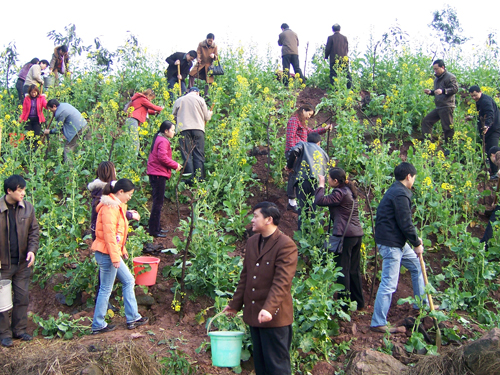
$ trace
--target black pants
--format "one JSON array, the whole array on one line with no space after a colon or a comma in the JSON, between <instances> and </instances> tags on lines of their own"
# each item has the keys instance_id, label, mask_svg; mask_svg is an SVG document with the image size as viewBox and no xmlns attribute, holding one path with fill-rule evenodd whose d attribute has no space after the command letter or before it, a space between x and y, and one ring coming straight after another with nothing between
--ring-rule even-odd
<instances>
[{"instance_id":1,"label":"black pants","mask_svg":"<svg viewBox=\"0 0 500 375\"><path fill-rule=\"evenodd\" d=\"M315 183L311 180L307 179L300 182L296 185L299 209L298 226L298 230L301 230L301 226L303 218L308 217L315 217L316 206L314 203L314 195L316 188Z\"/></svg>"},{"instance_id":2,"label":"black pants","mask_svg":"<svg viewBox=\"0 0 500 375\"><path fill-rule=\"evenodd\" d=\"M19 78L18 79L16 83L16 87L18 94L19 99L21 103L22 104L24 100L24 96L25 97L23 92L23 88L25 81Z\"/></svg>"},{"instance_id":3,"label":"black pants","mask_svg":"<svg viewBox=\"0 0 500 375\"><path fill-rule=\"evenodd\" d=\"M0 313L0 339L14 336L18 336L26 332L28 321L29 288L29 284L32 268L28 268L28 262L24 262L19 265L11 265L10 269L1 269L1 280L12 280L13 300L13 307L12 312L6 311ZM11 315L11 321L10 323L9 315Z\"/></svg>"},{"instance_id":4,"label":"black pants","mask_svg":"<svg viewBox=\"0 0 500 375\"><path fill-rule=\"evenodd\" d=\"M347 83L347 89L351 89L352 85L352 78L349 69L348 63L336 64L334 60L333 65L331 62L330 65L330 74L329 76L330 80L330 84L333 85L334 83L334 79L337 78L337 70L345 71L346 73L348 82Z\"/></svg>"},{"instance_id":5,"label":"black pants","mask_svg":"<svg viewBox=\"0 0 500 375\"><path fill-rule=\"evenodd\" d=\"M498 167L492 162L491 161L489 151L491 147L496 146L498 147L498 144L500 136L500 132L495 132L489 131L485 136L485 147L486 157L488 161L490 166L491 176L495 176L498 171Z\"/></svg>"},{"instance_id":6,"label":"black pants","mask_svg":"<svg viewBox=\"0 0 500 375\"><path fill-rule=\"evenodd\" d=\"M149 229L149 234L153 236L159 234L161 230L161 226L160 222L161 212L164 200L166 182L167 178L162 176L149 175L149 180L152 190L153 203L150 216L148 225Z\"/></svg>"},{"instance_id":7,"label":"black pants","mask_svg":"<svg viewBox=\"0 0 500 375\"><path fill-rule=\"evenodd\" d=\"M275 328L264 328L250 327L250 331L252 339L254 363L256 375L291 375L291 365L289 352L292 339L292 325Z\"/></svg>"},{"instance_id":8,"label":"black pants","mask_svg":"<svg viewBox=\"0 0 500 375\"><path fill-rule=\"evenodd\" d=\"M295 73L299 73L300 77L300 78L304 79L299 63L298 55L292 54L282 55L283 74L284 73L283 79L283 83L288 86L289 77L286 73L290 73L290 64L291 64Z\"/></svg>"},{"instance_id":9,"label":"black pants","mask_svg":"<svg viewBox=\"0 0 500 375\"><path fill-rule=\"evenodd\" d=\"M186 164L185 171L184 173L191 173L189 180L191 183L194 177L201 180L205 178L204 164L205 160L204 146L205 142L205 133L201 130L185 130L180 133L181 136L179 142L181 149L181 154L183 159Z\"/></svg>"},{"instance_id":10,"label":"black pants","mask_svg":"<svg viewBox=\"0 0 500 375\"><path fill-rule=\"evenodd\" d=\"M453 121L453 117L454 107L445 107L443 108L435 109L425 116L421 123L422 133L424 137L431 138L432 134L432 127L436 122L441 121L441 125L443 130L444 136L447 143L452 139L454 135L454 131L451 127Z\"/></svg>"},{"instance_id":11,"label":"black pants","mask_svg":"<svg viewBox=\"0 0 500 375\"><path fill-rule=\"evenodd\" d=\"M338 278L339 283L345 286L345 291L340 293L339 292L339 297L346 297L357 302L357 308L360 309L364 307L364 301L362 285L362 279L360 269L360 260L361 256L360 251L362 243L362 237L344 237L343 248L338 260L339 264L342 268L343 277Z\"/></svg>"}]
</instances>

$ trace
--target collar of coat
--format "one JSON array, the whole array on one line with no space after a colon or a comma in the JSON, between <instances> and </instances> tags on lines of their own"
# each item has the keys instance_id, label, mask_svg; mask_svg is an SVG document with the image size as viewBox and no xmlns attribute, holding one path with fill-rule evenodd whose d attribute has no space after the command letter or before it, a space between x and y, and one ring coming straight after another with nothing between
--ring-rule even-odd
<instances>
[{"instance_id":1,"label":"collar of coat","mask_svg":"<svg viewBox=\"0 0 500 375\"><path fill-rule=\"evenodd\" d=\"M122 203L120 200L116 198L113 194L108 194L110 195L102 195L100 202L101 203L104 205L106 205L117 209L121 207Z\"/></svg>"},{"instance_id":2,"label":"collar of coat","mask_svg":"<svg viewBox=\"0 0 500 375\"><path fill-rule=\"evenodd\" d=\"M213 41L211 46L208 46L206 39L202 42L202 46L208 48L215 48L216 45L215 42L214 43Z\"/></svg>"},{"instance_id":3,"label":"collar of coat","mask_svg":"<svg viewBox=\"0 0 500 375\"><path fill-rule=\"evenodd\" d=\"M5 195L0 198L0 212L2 212L2 213L8 209L7 204L5 199ZM24 200L20 202L18 202L18 206L24 208L25 208Z\"/></svg>"},{"instance_id":4,"label":"collar of coat","mask_svg":"<svg viewBox=\"0 0 500 375\"><path fill-rule=\"evenodd\" d=\"M92 191L96 189L103 189L106 185L108 183L101 181L100 179L96 179L92 182L87 185L88 190Z\"/></svg>"},{"instance_id":5,"label":"collar of coat","mask_svg":"<svg viewBox=\"0 0 500 375\"><path fill-rule=\"evenodd\" d=\"M279 237L283 234L282 233L277 227L275 231L266 242L263 248L258 257L259 258L260 258L268 252L275 246L278 241ZM261 234L259 234L258 242L258 246L260 246L260 242L262 238L263 238Z\"/></svg>"}]
</instances>

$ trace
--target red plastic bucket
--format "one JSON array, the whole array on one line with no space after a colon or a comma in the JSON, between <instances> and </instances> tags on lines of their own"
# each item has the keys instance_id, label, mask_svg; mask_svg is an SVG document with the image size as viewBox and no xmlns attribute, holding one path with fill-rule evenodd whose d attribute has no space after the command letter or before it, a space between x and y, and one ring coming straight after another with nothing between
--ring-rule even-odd
<instances>
[{"instance_id":1,"label":"red plastic bucket","mask_svg":"<svg viewBox=\"0 0 500 375\"><path fill-rule=\"evenodd\" d=\"M136 285L151 286L155 284L157 275L159 261L161 260L158 258L146 256L136 257L133 260L134 267L135 281ZM145 272L143 271L147 268L143 265L148 265L151 269Z\"/></svg>"}]
</instances>

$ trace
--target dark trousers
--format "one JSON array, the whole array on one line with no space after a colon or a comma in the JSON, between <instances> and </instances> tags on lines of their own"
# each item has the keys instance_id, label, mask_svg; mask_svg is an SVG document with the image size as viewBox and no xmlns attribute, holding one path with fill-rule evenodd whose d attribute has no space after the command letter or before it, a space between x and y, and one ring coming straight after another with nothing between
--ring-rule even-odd
<instances>
[{"instance_id":1,"label":"dark trousers","mask_svg":"<svg viewBox=\"0 0 500 375\"><path fill-rule=\"evenodd\" d=\"M291 64L295 73L299 73L300 77L300 78L304 79L299 63L298 55L292 54L282 55L282 60L283 70L284 74L283 81L285 85L288 85L289 75L288 77L287 73L290 73L290 66Z\"/></svg>"},{"instance_id":2,"label":"dark trousers","mask_svg":"<svg viewBox=\"0 0 500 375\"><path fill-rule=\"evenodd\" d=\"M178 80L177 76L174 77L168 80L168 87L169 89L173 89L175 84L178 83L179 80ZM181 90L183 95L186 91L185 79L184 81L184 79L181 79ZM179 94L178 90L177 92L176 90L176 94ZM172 91L170 91L171 95L172 98Z\"/></svg>"},{"instance_id":3,"label":"dark trousers","mask_svg":"<svg viewBox=\"0 0 500 375\"><path fill-rule=\"evenodd\" d=\"M298 230L301 230L301 226L303 218L308 217L315 217L316 206L314 203L314 195L316 188L315 183L311 180L307 179L302 181L302 183L299 182L296 189L297 193L299 209L298 226Z\"/></svg>"},{"instance_id":4,"label":"dark trousers","mask_svg":"<svg viewBox=\"0 0 500 375\"><path fill-rule=\"evenodd\" d=\"M352 85L352 78L349 69L348 63L336 64L334 60L333 65L331 62L330 65L330 74L329 76L330 80L330 84L333 85L334 83L334 79L337 78L337 72L338 70L345 71L346 73L348 82L347 83L347 89L351 89Z\"/></svg>"},{"instance_id":5,"label":"dark trousers","mask_svg":"<svg viewBox=\"0 0 500 375\"><path fill-rule=\"evenodd\" d=\"M24 100L23 86L24 86L25 81L19 78L18 79L16 83L16 87L18 94L19 99L21 103L22 104Z\"/></svg>"},{"instance_id":6,"label":"dark trousers","mask_svg":"<svg viewBox=\"0 0 500 375\"><path fill-rule=\"evenodd\" d=\"M13 307L12 311L5 311L0 313L0 339L14 336L18 336L26 332L28 320L27 311L28 313L29 295L29 284L32 268L28 268L28 262L24 262L19 265L11 265L10 269L1 269L1 280L12 280L13 300ZM9 314L11 319L10 323Z\"/></svg>"},{"instance_id":7,"label":"dark trousers","mask_svg":"<svg viewBox=\"0 0 500 375\"><path fill-rule=\"evenodd\" d=\"M344 237L343 248L338 260L339 264L342 268L343 277L339 277L337 281L341 284L345 286L345 291L340 293L339 292L339 297L346 297L357 302L357 308L360 309L364 307L364 301L362 285L362 279L360 269L360 260L361 256L360 251L362 243L362 237Z\"/></svg>"},{"instance_id":8,"label":"dark trousers","mask_svg":"<svg viewBox=\"0 0 500 375\"><path fill-rule=\"evenodd\" d=\"M496 132L490 131L485 136L485 147L486 157L488 161L490 166L491 176L494 176L498 171L498 167L491 161L489 151L491 147L496 146L498 147L499 140L500 136L500 132Z\"/></svg>"},{"instance_id":9,"label":"dark trousers","mask_svg":"<svg viewBox=\"0 0 500 375\"><path fill-rule=\"evenodd\" d=\"M38 117L32 119L30 118L25 126L25 128L26 132L31 131L33 131L35 136L39 136L41 132L41 126Z\"/></svg>"},{"instance_id":10,"label":"dark trousers","mask_svg":"<svg viewBox=\"0 0 500 375\"><path fill-rule=\"evenodd\" d=\"M441 124L445 138L445 142L449 142L453 138L454 132L450 125L452 125L453 121L453 116L454 108L450 107L446 107L437 109L435 109L425 116L421 123L422 133L425 138L432 138L432 127L436 122L441 121Z\"/></svg>"},{"instance_id":11,"label":"dark trousers","mask_svg":"<svg viewBox=\"0 0 500 375\"><path fill-rule=\"evenodd\" d=\"M191 173L189 180L191 183L195 175L199 179L203 180L205 176L204 166L205 158L204 146L205 142L205 133L201 130L185 130L180 133L181 136L179 142L181 150L181 154L183 159L186 164L185 171L184 173Z\"/></svg>"},{"instance_id":12,"label":"dark trousers","mask_svg":"<svg viewBox=\"0 0 500 375\"><path fill-rule=\"evenodd\" d=\"M153 200L151 212L148 225L149 229L149 234L154 236L160 233L161 229L160 219L161 215L161 211L163 206L164 200L166 182L167 178L163 176L150 175L149 180L152 190L152 196Z\"/></svg>"},{"instance_id":13,"label":"dark trousers","mask_svg":"<svg viewBox=\"0 0 500 375\"><path fill-rule=\"evenodd\" d=\"M287 195L289 199L295 199L297 196L296 192L296 188L297 176L294 170L291 173L290 171L288 176L287 191ZM288 158L290 153L289 151L285 153L286 160L288 161Z\"/></svg>"},{"instance_id":14,"label":"dark trousers","mask_svg":"<svg viewBox=\"0 0 500 375\"><path fill-rule=\"evenodd\" d=\"M275 328L264 328L250 327L250 331L252 339L254 363L256 375L291 375L291 365L289 352L292 339L292 325Z\"/></svg>"}]
</instances>

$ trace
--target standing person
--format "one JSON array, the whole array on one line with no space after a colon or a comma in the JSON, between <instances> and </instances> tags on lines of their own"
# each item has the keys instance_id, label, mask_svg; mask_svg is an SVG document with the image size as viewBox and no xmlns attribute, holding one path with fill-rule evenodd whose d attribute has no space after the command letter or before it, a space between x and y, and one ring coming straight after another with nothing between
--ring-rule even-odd
<instances>
[{"instance_id":1,"label":"standing person","mask_svg":"<svg viewBox=\"0 0 500 375\"><path fill-rule=\"evenodd\" d=\"M149 234L155 237L166 237L167 230L162 230L160 222L161 210L163 205L165 192L166 180L170 179L172 169L179 171L182 169L182 165L176 162L172 158L172 152L169 139L175 137L175 126L169 121L164 121L161 125L158 133L154 136L147 164L147 172L152 190L153 202L149 221L148 225L149 229Z\"/></svg>"},{"instance_id":2,"label":"standing person","mask_svg":"<svg viewBox=\"0 0 500 375\"><path fill-rule=\"evenodd\" d=\"M287 162L287 168L297 176L295 185L295 189L298 193L299 207L298 230L301 230L301 223L307 212L309 212L309 216L313 216L316 207L312 198L316 188L318 179L320 175L324 176L327 170L329 158L325 151L320 147L321 137L318 133L311 132L307 136L307 142L300 142L289 151L289 156Z\"/></svg>"},{"instance_id":3,"label":"standing person","mask_svg":"<svg viewBox=\"0 0 500 375\"><path fill-rule=\"evenodd\" d=\"M41 132L41 123L45 122L45 118L42 110L47 108L47 103L45 95L40 95L40 91L36 85L32 85L29 90L27 95L24 99L22 111L19 121L24 122L29 121L25 126L26 132L33 131L35 136L36 136L34 145L36 150L38 144L37 143L38 137Z\"/></svg>"},{"instance_id":4,"label":"standing person","mask_svg":"<svg viewBox=\"0 0 500 375\"><path fill-rule=\"evenodd\" d=\"M335 23L332 27L334 34L328 37L325 49L325 60L330 59L330 84L334 85L334 78L337 78L337 70L345 71L347 75L347 89L352 88L352 80L349 69L348 52L348 41L346 37L340 33L341 28L339 24Z\"/></svg>"},{"instance_id":5,"label":"standing person","mask_svg":"<svg viewBox=\"0 0 500 375\"><path fill-rule=\"evenodd\" d=\"M284 73L283 81L286 86L288 86L290 67L290 63L293 68L295 73L300 75L300 78L304 79L299 63L298 52L299 40L297 34L291 30L287 24L283 23L281 26L282 33L280 33L278 43L279 46L282 46L282 55L283 75Z\"/></svg>"},{"instance_id":6,"label":"standing person","mask_svg":"<svg viewBox=\"0 0 500 375\"><path fill-rule=\"evenodd\" d=\"M128 329L134 329L142 325L147 324L149 319L139 314L134 290L135 280L122 258L128 259L128 254L125 247L128 233L128 221L126 217L127 207L126 203L130 200L135 189L133 183L127 179L120 179L113 186L109 183L104 187L101 201L97 207L98 214L96 228L96 239L92 244L92 249L95 253L96 262L99 264L100 286L95 308L92 326L92 333L96 334L108 332L114 330L117 326L106 323L105 318L112 289L116 276L123 283L122 292Z\"/></svg>"},{"instance_id":7,"label":"standing person","mask_svg":"<svg viewBox=\"0 0 500 375\"><path fill-rule=\"evenodd\" d=\"M323 128L314 129L308 128L308 121L314 114L314 108L309 104L304 104L296 110L296 111L289 120L287 124L285 151L285 156L288 161L290 149L300 142L307 142L307 135L312 132L323 134L332 129L332 125L331 124ZM297 213L298 211L296 199L297 195L295 189L297 175L293 172L290 172L288 178L287 191L287 195L289 199L287 209Z\"/></svg>"},{"instance_id":8,"label":"standing person","mask_svg":"<svg viewBox=\"0 0 500 375\"><path fill-rule=\"evenodd\" d=\"M166 62L169 64L166 72L166 76L168 84L168 88L171 89L173 88L175 84L181 81L181 89L182 93L186 93L185 79L188 75L193 64L193 60L197 58L197 51L192 50L187 53L179 52L175 53L166 58ZM180 65L180 74L179 74L177 66Z\"/></svg>"},{"instance_id":9,"label":"standing person","mask_svg":"<svg viewBox=\"0 0 500 375\"><path fill-rule=\"evenodd\" d=\"M148 89L141 93L135 93L132 97L128 107L133 109L126 121L126 125L129 129L132 135L133 144L138 152L140 148L139 132L138 129L141 124L146 121L148 115L155 115L159 113L163 110L163 107L154 105L152 102L156 97L152 89Z\"/></svg>"},{"instance_id":10,"label":"standing person","mask_svg":"<svg viewBox=\"0 0 500 375\"><path fill-rule=\"evenodd\" d=\"M256 375L277 374L284 375L291 374L290 356L289 352L292 338L293 304L291 293L292 281L296 271L298 252L295 243L278 229L281 216L280 211L274 203L262 202L255 206L253 213L252 229L256 234L249 238L247 242L244 262L238 285L232 300L223 310L226 314L233 315L243 308L243 319L250 327L253 346L253 354Z\"/></svg>"},{"instance_id":11,"label":"standing person","mask_svg":"<svg viewBox=\"0 0 500 375\"><path fill-rule=\"evenodd\" d=\"M319 175L319 186L315 193L315 204L319 206L328 206L330 213L330 222L333 223L330 234L341 237L345 232L342 251L338 261L342 269L343 276L338 278L338 282L346 287L344 292L338 294L343 295L357 302L357 309L360 310L364 308L364 300L360 267L360 260L361 256L360 251L362 243L363 231L359 219L358 191L353 181L348 181L344 170L340 168L330 168L328 175L328 185L334 189L330 195L325 195L325 179L324 175Z\"/></svg>"},{"instance_id":12,"label":"standing person","mask_svg":"<svg viewBox=\"0 0 500 375\"><path fill-rule=\"evenodd\" d=\"M453 138L454 132L452 128L453 120L453 114L455 106L455 95L458 91L458 84L455 76L447 71L445 67L444 61L439 59L433 62L433 69L435 73L434 86L434 90L426 89L424 91L427 95L434 96L434 100L436 108L424 117L421 124L422 129L422 133L424 137L432 138L432 127L437 121L441 121L441 125L444 133L445 142L449 142Z\"/></svg>"},{"instance_id":13,"label":"standing person","mask_svg":"<svg viewBox=\"0 0 500 375\"><path fill-rule=\"evenodd\" d=\"M209 88L208 84L214 83L214 76L209 76L208 74L209 68L212 64L214 60L218 59L218 48L214 41L214 33L209 33L204 41L200 42L197 49L197 63L189 73L189 88L193 87L195 82L195 78L204 80L206 82L204 90L205 96L207 96Z\"/></svg>"},{"instance_id":14,"label":"standing person","mask_svg":"<svg viewBox=\"0 0 500 375\"><path fill-rule=\"evenodd\" d=\"M477 128L480 136L484 135L485 145L485 152L488 152L488 159L490 167L490 180L494 180L498 179L497 173L499 168L491 158L491 154L497 153L490 151L493 147L498 147L498 144L500 136L500 116L497 104L491 97L481 92L480 86L474 85L468 89L472 99L476 102L476 108L478 112ZM467 116L467 120L472 120L472 116Z\"/></svg>"},{"instance_id":15,"label":"standing person","mask_svg":"<svg viewBox=\"0 0 500 375\"><path fill-rule=\"evenodd\" d=\"M54 47L54 51L51 60L50 65L51 69L51 73L53 73L57 82L60 74L66 74L70 74L69 65L69 60L70 60L68 51L68 47L65 45Z\"/></svg>"},{"instance_id":16,"label":"standing person","mask_svg":"<svg viewBox=\"0 0 500 375\"><path fill-rule=\"evenodd\" d=\"M49 64L47 60L42 60L37 64L32 65L27 74L23 87L23 94L28 94L29 88L33 85L43 85L44 82L42 76L41 72L46 69Z\"/></svg>"},{"instance_id":17,"label":"standing person","mask_svg":"<svg viewBox=\"0 0 500 375\"><path fill-rule=\"evenodd\" d=\"M13 346L13 338L29 341L33 338L26 332L28 321L29 287L31 268L35 261L35 257L39 244L39 227L36 219L33 205L24 200L26 185L26 181L20 175L12 175L4 181L4 190L5 194L0 200L0 268L1 280L11 280L13 293L13 307L12 312L8 311L0 312L0 338L2 346L7 347Z\"/></svg>"},{"instance_id":18,"label":"standing person","mask_svg":"<svg viewBox=\"0 0 500 375\"><path fill-rule=\"evenodd\" d=\"M211 119L212 111L208 110L204 99L199 96L199 89L196 87L192 87L187 95L179 98L175 101L173 108L173 114L181 137L179 142L181 150L181 154L185 165L185 173L192 173L187 183L191 185L195 176L199 180L203 180L205 176L204 166L205 158L204 143L205 145L205 124Z\"/></svg>"},{"instance_id":19,"label":"standing person","mask_svg":"<svg viewBox=\"0 0 500 375\"><path fill-rule=\"evenodd\" d=\"M76 147L78 139L82 136L84 130L87 126L87 122L80 112L78 110L68 103L59 103L57 99L51 99L47 104L47 108L53 113L57 124L56 128L43 130L45 135L53 134L62 129L63 134L66 140L66 142L63 155L65 164L67 162L69 154L73 152ZM90 133L89 131L84 139L89 139ZM62 126L58 124L62 122Z\"/></svg>"},{"instance_id":20,"label":"standing person","mask_svg":"<svg viewBox=\"0 0 500 375\"><path fill-rule=\"evenodd\" d=\"M410 190L415 181L417 172L413 164L403 162L394 169L395 181L385 193L377 209L375 227L375 241L383 259L381 280L376 297L370 328L374 331L384 333L389 330L387 326L387 316L391 303L392 295L397 289L401 264L410 271L413 287L414 297L424 298L424 281L418 255L423 253L423 241L418 237L416 229L412 221L411 206L412 194ZM407 241L414 245L414 250L408 245ZM390 332L398 332L394 327Z\"/></svg>"},{"instance_id":21,"label":"standing person","mask_svg":"<svg viewBox=\"0 0 500 375\"><path fill-rule=\"evenodd\" d=\"M37 58L33 58L30 62L26 63L20 70L18 74L18 79L16 83L16 89L18 92L19 101L22 103L24 99L23 87L26 79L26 77L29 71L32 66L39 63L39 59Z\"/></svg>"}]
</instances>

